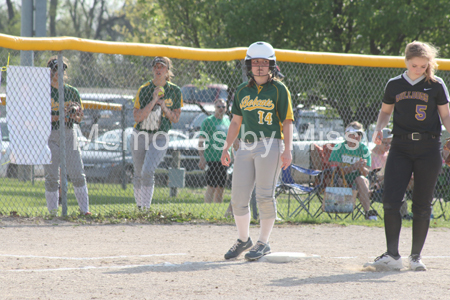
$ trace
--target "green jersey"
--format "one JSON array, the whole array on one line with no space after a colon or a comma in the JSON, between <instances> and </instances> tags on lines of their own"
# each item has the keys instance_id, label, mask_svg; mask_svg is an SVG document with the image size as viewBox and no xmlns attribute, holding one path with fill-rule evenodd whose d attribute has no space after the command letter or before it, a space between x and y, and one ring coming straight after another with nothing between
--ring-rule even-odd
<instances>
[{"instance_id":1,"label":"green jersey","mask_svg":"<svg viewBox=\"0 0 450 300\"><path fill-rule=\"evenodd\" d=\"M351 149L347 144L347 140L345 142L335 145L331 154L329 161L332 162L337 162L342 163L342 166L350 166L359 161L361 158L367 160L367 166L371 167L371 157L370 152L367 146L363 143L359 143L359 146L355 149ZM345 180L346 178L347 183L352 184L356 178L361 175L358 169L353 172L345 175Z\"/></svg>"},{"instance_id":2,"label":"green jersey","mask_svg":"<svg viewBox=\"0 0 450 300\"><path fill-rule=\"evenodd\" d=\"M204 156L206 161L220 161L221 159L222 150L224 145L230 124L230 121L226 115L222 119L218 119L213 115L207 118L202 122L201 129L201 136L205 138L205 145Z\"/></svg>"},{"instance_id":3,"label":"green jersey","mask_svg":"<svg viewBox=\"0 0 450 300\"><path fill-rule=\"evenodd\" d=\"M64 105L65 107L69 106L69 102L75 102L80 103L81 107L83 108L82 102L79 93L77 89L67 84L64 84ZM54 116L59 116L59 93L58 89L52 86L51 87L51 115ZM55 130L59 129L59 121L55 121L57 122L52 122L52 130ZM72 128L74 124L67 124L67 127Z\"/></svg>"},{"instance_id":4,"label":"green jersey","mask_svg":"<svg viewBox=\"0 0 450 300\"><path fill-rule=\"evenodd\" d=\"M165 93L163 98L165 102L166 107L173 110L183 107L183 101L182 97L181 90L178 86L170 82L166 82L163 88ZM153 100L153 92L157 86L151 81L149 81L141 86L138 91L135 100L134 106L136 109L140 109L144 107ZM133 126L138 130L143 131L150 133L154 133L158 131L162 131L167 132L172 128L172 124L170 120L163 113L161 119L160 128L156 130L152 131L141 129L142 122L137 123Z\"/></svg>"},{"instance_id":5,"label":"green jersey","mask_svg":"<svg viewBox=\"0 0 450 300\"><path fill-rule=\"evenodd\" d=\"M251 133L255 134L257 139L272 136L279 139L284 139L282 122L287 119L294 120L292 106L291 96L289 91L285 85L279 81L273 80L259 86L255 83L252 87L248 87L248 82L242 84L237 88L232 108L232 113L236 115L242 116L242 123L239 134L239 138L252 142L254 141L254 137Z\"/></svg>"}]
</instances>

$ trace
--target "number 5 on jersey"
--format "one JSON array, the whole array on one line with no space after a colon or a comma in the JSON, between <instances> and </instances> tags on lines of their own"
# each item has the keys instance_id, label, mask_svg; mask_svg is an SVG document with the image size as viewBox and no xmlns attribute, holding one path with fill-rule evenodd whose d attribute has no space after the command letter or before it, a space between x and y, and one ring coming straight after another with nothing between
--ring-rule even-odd
<instances>
[{"instance_id":1,"label":"number 5 on jersey","mask_svg":"<svg viewBox=\"0 0 450 300\"><path fill-rule=\"evenodd\" d=\"M424 121L426 118L426 113L427 105L416 105L416 113L415 118L420 121Z\"/></svg>"}]
</instances>

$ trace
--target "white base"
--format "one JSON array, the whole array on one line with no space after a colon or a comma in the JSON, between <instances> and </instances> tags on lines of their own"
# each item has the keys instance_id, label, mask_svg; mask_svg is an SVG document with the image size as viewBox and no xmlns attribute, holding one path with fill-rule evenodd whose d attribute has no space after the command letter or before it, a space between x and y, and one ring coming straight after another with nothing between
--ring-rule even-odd
<instances>
[{"instance_id":1,"label":"white base","mask_svg":"<svg viewBox=\"0 0 450 300\"><path fill-rule=\"evenodd\" d=\"M260 261L262 260L270 262L279 263L284 263L294 261L299 259L316 258L321 257L318 255L309 255L304 253L294 252L276 252L264 256L264 257L260 259Z\"/></svg>"}]
</instances>

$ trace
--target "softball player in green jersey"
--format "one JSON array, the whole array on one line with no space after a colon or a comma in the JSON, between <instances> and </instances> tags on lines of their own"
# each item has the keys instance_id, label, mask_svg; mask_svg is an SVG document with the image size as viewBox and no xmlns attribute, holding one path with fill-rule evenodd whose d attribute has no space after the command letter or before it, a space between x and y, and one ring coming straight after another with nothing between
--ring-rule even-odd
<instances>
[{"instance_id":1,"label":"softball player in green jersey","mask_svg":"<svg viewBox=\"0 0 450 300\"><path fill-rule=\"evenodd\" d=\"M169 81L173 75L171 62L169 58L165 57L155 57L152 63L152 67L154 78L140 87L136 96L133 114L136 123L130 139L130 144L134 168L134 195L138 208L149 208L151 203L154 189L154 174L157 167L166 154L169 141L168 132L171 128L171 123L178 123L183 104L181 90L178 86Z\"/></svg>"},{"instance_id":2,"label":"softball player in green jersey","mask_svg":"<svg viewBox=\"0 0 450 300\"><path fill-rule=\"evenodd\" d=\"M282 75L278 72L274 50L270 44L263 42L257 42L249 46L245 60L248 74L251 79L237 88L232 109L233 117L228 132L221 159L222 163L227 166L231 163L228 150L238 135L240 139L240 147L236 153L232 181L232 198L231 202L238 233L238 240L225 255L225 259L236 258L247 249L252 248L245 256L246 260L254 261L269 253L270 253L269 238L277 214L274 193L281 168L285 169L291 164L292 158L291 152L293 125L293 113L290 93L286 86L278 80ZM256 186L256 197L260 214L260 234L257 242L254 246L249 234L250 215L249 206L250 196Z\"/></svg>"},{"instance_id":3,"label":"softball player in green jersey","mask_svg":"<svg viewBox=\"0 0 450 300\"><path fill-rule=\"evenodd\" d=\"M74 187L74 192L82 214L86 215L90 215L89 208L89 200L83 163L81 157L81 153L77 142L75 130L73 128L73 123L78 123L83 119L82 103L77 89L64 83L64 104L66 108L72 103L79 103L80 108L79 112L72 114L67 114L65 122L66 155L67 167L67 172ZM58 73L57 56L49 58L47 65L51 70L51 111L52 130L48 142L52 157L51 165L44 165L45 179L45 193L48 211L52 214L56 214L58 209L60 177L60 160L59 151L60 143L59 94ZM64 70L68 67L65 62L63 65Z\"/></svg>"}]
</instances>

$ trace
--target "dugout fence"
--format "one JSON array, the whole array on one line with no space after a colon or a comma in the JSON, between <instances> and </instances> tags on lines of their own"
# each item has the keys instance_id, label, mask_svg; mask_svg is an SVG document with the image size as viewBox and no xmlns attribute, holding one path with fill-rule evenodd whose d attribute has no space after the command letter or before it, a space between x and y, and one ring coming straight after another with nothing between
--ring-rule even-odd
<instances>
[{"instance_id":1,"label":"dugout fence","mask_svg":"<svg viewBox=\"0 0 450 300\"><path fill-rule=\"evenodd\" d=\"M247 80L242 59L247 48L217 49L196 49L170 46L104 42L71 38L24 38L1 35L0 63L3 68L0 92L2 99L0 122L2 131L2 154L0 168L0 213L4 215L14 214L47 216L43 164L18 164L16 150L11 144L11 111L8 106L7 87L12 89L9 67L21 65L21 51L33 51L34 67L45 67L49 56L61 55L68 59L67 83L78 89L84 104L85 118L77 129L88 186L91 213L106 215L135 209L132 181L134 176L130 148L130 133L134 122L132 114L134 97L140 86L152 78L151 63L154 56L169 56L173 63L174 83L182 88L185 103L180 121L171 133L167 152L156 172L152 208L167 211L193 213L209 218L218 218L224 215L230 201L232 167L228 171L228 178L223 197L223 203L204 203L205 187L205 172L198 167L198 133L203 119L213 112L212 103L216 98L225 98L230 104L237 85ZM303 167L311 167L310 143L336 138L328 135L332 131L342 134L345 125L355 120L363 123L370 137L380 109L384 86L388 80L404 71L403 58L276 50L278 64L285 77L284 82L290 90L295 110L297 135L293 154L295 163ZM29 117L29 124L13 125L24 130L19 133L40 140L40 134L32 134L33 127L41 115L30 111L29 99L39 99L35 92L39 88L29 84L34 80L21 82L31 88L24 92L16 75L14 89L23 105L13 110ZM73 189L73 182L68 178L67 214L77 214L78 206ZM450 85L450 60L439 60L438 76ZM448 215L445 197L437 197L439 205L434 206L440 211L434 215ZM32 143L20 148L30 160L36 158ZM278 210L287 210L288 203L279 198ZM445 172L440 182L450 182ZM37 127L39 133L45 129ZM194 102L202 102L200 107ZM307 217L301 214L297 218Z\"/></svg>"}]
</instances>

